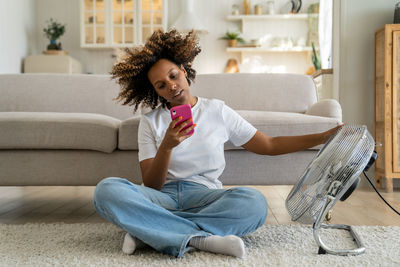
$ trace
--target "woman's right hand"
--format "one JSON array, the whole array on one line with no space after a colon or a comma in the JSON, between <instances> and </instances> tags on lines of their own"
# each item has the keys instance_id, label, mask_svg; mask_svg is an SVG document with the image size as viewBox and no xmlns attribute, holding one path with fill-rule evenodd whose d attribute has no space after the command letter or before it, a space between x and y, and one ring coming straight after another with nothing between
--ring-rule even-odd
<instances>
[{"instance_id":1,"label":"woman's right hand","mask_svg":"<svg viewBox=\"0 0 400 267\"><path fill-rule=\"evenodd\" d=\"M186 134L189 132L196 127L196 123L182 131L182 129L190 123L192 122L192 118L185 121L177 126L178 122L183 118L179 117L177 118L171 122L166 132L163 140L160 146L161 147L162 147L166 150L171 150L178 145L183 141L188 138L192 136L194 134L188 135Z\"/></svg>"}]
</instances>

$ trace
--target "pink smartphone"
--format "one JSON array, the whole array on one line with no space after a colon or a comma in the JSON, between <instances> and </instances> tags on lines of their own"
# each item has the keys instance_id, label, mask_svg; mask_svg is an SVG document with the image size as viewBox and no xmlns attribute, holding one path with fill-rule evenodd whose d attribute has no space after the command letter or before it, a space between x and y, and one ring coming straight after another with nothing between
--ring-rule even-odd
<instances>
[{"instance_id":1,"label":"pink smartphone","mask_svg":"<svg viewBox=\"0 0 400 267\"><path fill-rule=\"evenodd\" d=\"M177 126L187 120L191 118L192 118L192 114L191 107L189 104L183 104L185 105L176 106L171 108L170 111L172 120L176 119L177 117L182 116L182 120L180 120L177 124ZM181 130L184 130L194 124L191 122ZM191 130L191 131L186 134L189 135L190 135L194 133L194 129Z\"/></svg>"}]
</instances>

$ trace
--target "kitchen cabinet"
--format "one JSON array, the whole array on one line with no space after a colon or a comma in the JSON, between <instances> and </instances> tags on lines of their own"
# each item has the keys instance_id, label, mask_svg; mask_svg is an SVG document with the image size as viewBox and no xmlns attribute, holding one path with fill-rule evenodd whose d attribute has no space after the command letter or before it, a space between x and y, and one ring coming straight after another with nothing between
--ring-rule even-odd
<instances>
[{"instance_id":1,"label":"kitchen cabinet","mask_svg":"<svg viewBox=\"0 0 400 267\"><path fill-rule=\"evenodd\" d=\"M141 44L156 30L160 29L164 31L167 27L167 0L81 0L81 47L88 48L102 48L127 47Z\"/></svg>"}]
</instances>

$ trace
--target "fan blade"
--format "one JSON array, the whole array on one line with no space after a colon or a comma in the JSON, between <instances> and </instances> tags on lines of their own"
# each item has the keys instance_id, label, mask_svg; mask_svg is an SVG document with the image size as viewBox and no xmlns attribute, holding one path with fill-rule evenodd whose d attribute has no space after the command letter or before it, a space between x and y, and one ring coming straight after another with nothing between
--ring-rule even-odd
<instances>
[{"instance_id":1,"label":"fan blade","mask_svg":"<svg viewBox=\"0 0 400 267\"><path fill-rule=\"evenodd\" d=\"M361 179L359 178L361 177L357 177L357 178L353 183L343 195L340 199L340 201L344 201L351 195L358 185Z\"/></svg>"},{"instance_id":2,"label":"fan blade","mask_svg":"<svg viewBox=\"0 0 400 267\"><path fill-rule=\"evenodd\" d=\"M371 156L370 160L369 161L364 169L365 172L367 172L372 165L373 165L376 160L378 156L377 152L375 151L374 151Z\"/></svg>"}]
</instances>

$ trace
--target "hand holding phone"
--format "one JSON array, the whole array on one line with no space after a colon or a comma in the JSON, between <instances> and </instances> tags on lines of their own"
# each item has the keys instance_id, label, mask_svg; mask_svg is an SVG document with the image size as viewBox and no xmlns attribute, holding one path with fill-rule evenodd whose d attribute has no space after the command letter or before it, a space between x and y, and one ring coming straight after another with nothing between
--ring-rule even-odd
<instances>
[{"instance_id":1,"label":"hand holding phone","mask_svg":"<svg viewBox=\"0 0 400 267\"><path fill-rule=\"evenodd\" d=\"M174 120L179 117L181 116L183 118L175 125L177 126L189 119L192 119L192 114L191 107L189 104L186 104L182 105L173 107L170 109L171 119ZM193 125L193 121L192 121L181 130L182 131ZM194 133L194 129L193 129L186 134L187 135L191 135Z\"/></svg>"}]
</instances>

